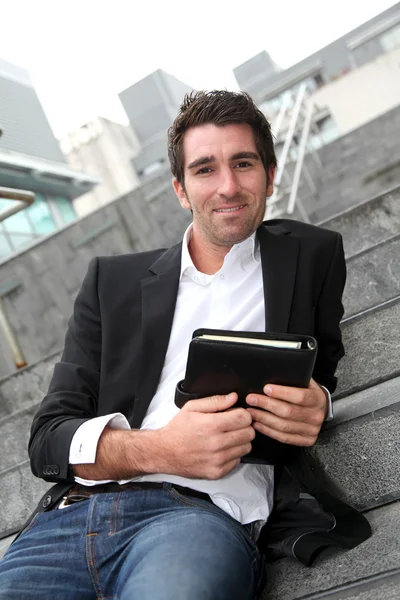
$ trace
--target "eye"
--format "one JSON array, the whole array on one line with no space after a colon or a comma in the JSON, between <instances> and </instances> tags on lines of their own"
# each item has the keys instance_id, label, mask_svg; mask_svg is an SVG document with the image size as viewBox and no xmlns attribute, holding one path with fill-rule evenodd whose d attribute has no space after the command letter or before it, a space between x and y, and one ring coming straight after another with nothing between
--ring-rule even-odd
<instances>
[{"instance_id":1,"label":"eye","mask_svg":"<svg viewBox=\"0 0 400 600\"><path fill-rule=\"evenodd\" d=\"M246 168L252 166L252 163L246 161L242 161L242 162L236 164L235 167L236 168Z\"/></svg>"},{"instance_id":2,"label":"eye","mask_svg":"<svg viewBox=\"0 0 400 600\"><path fill-rule=\"evenodd\" d=\"M211 168L209 167L204 167L200 169L196 172L196 176L198 174L202 175L200 174L206 174L210 172L211 172Z\"/></svg>"}]
</instances>

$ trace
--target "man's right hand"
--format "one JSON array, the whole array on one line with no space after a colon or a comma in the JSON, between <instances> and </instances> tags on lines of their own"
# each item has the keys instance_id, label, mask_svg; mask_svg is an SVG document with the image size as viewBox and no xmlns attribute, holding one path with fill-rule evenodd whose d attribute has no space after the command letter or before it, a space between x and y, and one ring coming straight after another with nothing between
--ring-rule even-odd
<instances>
[{"instance_id":1,"label":"man's right hand","mask_svg":"<svg viewBox=\"0 0 400 600\"><path fill-rule=\"evenodd\" d=\"M232 393L226 396L216 396L187 402L177 415L165 426L157 430L160 446L163 450L162 463L162 472L193 478L201 478L213 480L218 479L226 475L236 466L240 463L240 458L251 451L251 442L255 436L255 430L251 425L252 419L247 410L243 408L238 408L230 410L237 400L237 393Z\"/></svg>"}]
</instances>

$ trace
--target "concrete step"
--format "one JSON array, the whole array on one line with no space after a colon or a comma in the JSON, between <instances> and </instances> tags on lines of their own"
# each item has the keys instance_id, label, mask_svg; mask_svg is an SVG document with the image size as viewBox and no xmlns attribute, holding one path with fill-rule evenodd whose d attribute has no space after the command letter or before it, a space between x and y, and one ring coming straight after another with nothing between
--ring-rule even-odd
<instances>
[{"instance_id":1,"label":"concrete step","mask_svg":"<svg viewBox=\"0 0 400 600\"><path fill-rule=\"evenodd\" d=\"M398 324L400 320L400 294L389 301L344 319L342 326L346 355L339 364L338 371L339 383L336 398L342 397L371 386L400 373L400 343L398 331ZM14 374L0 380L0 419L40 402L46 393L55 364L61 355L59 351L34 364Z\"/></svg>"},{"instance_id":2,"label":"concrete step","mask_svg":"<svg viewBox=\"0 0 400 600\"><path fill-rule=\"evenodd\" d=\"M400 319L400 297L378 307L347 319L343 324L343 333L346 355L339 365L338 372L339 384L335 399L342 398L361 390L365 390L400 375L400 344L398 330ZM44 395L47 385L43 376L36 395L32 393L37 379L35 367L13 376L17 379L21 377L24 385L14 384L15 406L23 405L22 409L0 419L0 474L27 460L27 444L31 423L37 404ZM383 436L389 429L394 436L393 443L397 440L393 427L394 416L385 414L379 425L379 430ZM379 499L397 491L393 486L388 475L387 482L380 492ZM338 434L339 445L344 448L348 442L346 436L353 436L352 432L346 434L340 430ZM53 368L39 364L37 366L39 373L46 372L49 378ZM372 423L364 422L361 431L371 431L367 436L372 436L374 428ZM21 399L20 394L24 394L27 389L32 390L29 398L30 406L26 406L27 399L24 395ZM365 479L366 474L362 469L358 476L361 481ZM379 438L371 448L379 449ZM374 462L375 468L378 472L383 466ZM359 427L355 421L351 426L351 431ZM361 491L357 489L356 500L361 496ZM355 459L358 457L355 445L353 450ZM14 489L7 485L3 485L3 489ZM341 479L340 483L345 487L346 481ZM8 381L5 383L12 388L12 382ZM376 409L371 405L368 413ZM395 402L390 410L395 411ZM342 453L346 456L346 449ZM372 493L373 485L370 489Z\"/></svg>"},{"instance_id":3,"label":"concrete step","mask_svg":"<svg viewBox=\"0 0 400 600\"><path fill-rule=\"evenodd\" d=\"M33 510L41 497L52 484L44 481L33 476L30 469L29 460L25 461L0 473L0 513L2 516L0 526L0 540L17 532L22 526Z\"/></svg>"},{"instance_id":4,"label":"concrete step","mask_svg":"<svg viewBox=\"0 0 400 600\"><path fill-rule=\"evenodd\" d=\"M39 402L28 407L18 411L4 418L0 419L0 472L14 466L27 459L28 453L28 443L31 425L35 414L39 406Z\"/></svg>"},{"instance_id":5,"label":"concrete step","mask_svg":"<svg viewBox=\"0 0 400 600\"><path fill-rule=\"evenodd\" d=\"M339 586L335 589L325 592L303 596L303 600L313 600L322 599L337 600L346 598L346 600L397 600L400 596L400 569L395 569L385 573L363 579L361 582L349 585Z\"/></svg>"},{"instance_id":6,"label":"concrete step","mask_svg":"<svg viewBox=\"0 0 400 600\"><path fill-rule=\"evenodd\" d=\"M392 189L369 200L363 202L354 207L318 223L323 227L340 232L343 237L346 257L352 256L377 244L382 241L392 237L400 232L400 186L398 185Z\"/></svg>"},{"instance_id":7,"label":"concrete step","mask_svg":"<svg viewBox=\"0 0 400 600\"><path fill-rule=\"evenodd\" d=\"M400 294L400 234L379 243L368 249L354 255L347 260L347 280L343 300L345 311L345 316L347 317L373 307L393 298Z\"/></svg>"},{"instance_id":8,"label":"concrete step","mask_svg":"<svg viewBox=\"0 0 400 600\"><path fill-rule=\"evenodd\" d=\"M374 532L371 538L356 548L347 552L337 551L329 556L321 554L312 568L305 567L294 560L286 559L267 565L267 583L261 600L310 600L314 598L340 598L369 600L376 599L386 600L400 597L400 501L390 505L376 509L366 514L372 526Z\"/></svg>"},{"instance_id":9,"label":"concrete step","mask_svg":"<svg viewBox=\"0 0 400 600\"><path fill-rule=\"evenodd\" d=\"M311 451L315 459L323 464L327 473L340 491L340 497L362 511L400 499L400 429L398 425L400 405L400 376L335 402L334 407L334 421L327 423L320 435L318 443ZM12 422L19 434L14 434L21 447L13 447L13 458L6 463L10 465L13 460L21 459L19 463L0 472L0 508L5 516L0 527L0 538L18 529L29 515L41 495L52 485L38 480L31 474L25 448L30 424L29 410L24 409L25 433L21 426L23 419L20 412ZM0 458L5 450L0 446ZM9 433L5 438L10 439L14 435ZM6 425L11 427L11 417ZM4 431L0 428L0 440ZM11 496L8 490L13 490Z\"/></svg>"},{"instance_id":10,"label":"concrete step","mask_svg":"<svg viewBox=\"0 0 400 600\"><path fill-rule=\"evenodd\" d=\"M400 320L400 295L393 300L375 308L349 318L343 322L343 335L346 355L339 364L338 373L338 388L335 398L339 398L373 386L387 379L400 375L400 343L398 327ZM0 419L0 472L27 459L27 444L31 423L38 404L44 396L48 383L45 379L51 376L52 368L47 360L46 365L38 364L37 369L41 377L40 387L34 387L38 377L34 367L13 376L6 383L14 392L15 406L23 405L23 408ZM26 397L24 392L30 388L30 396ZM23 386L17 381L22 378ZM7 408L11 408L10 403ZM29 401L30 405L25 404Z\"/></svg>"},{"instance_id":11,"label":"concrete step","mask_svg":"<svg viewBox=\"0 0 400 600\"><path fill-rule=\"evenodd\" d=\"M41 401L47 392L49 384L54 368L55 363L60 359L61 351L59 350L28 366L16 372L6 376L0 379L0 419L12 414L17 411L28 407Z\"/></svg>"},{"instance_id":12,"label":"concrete step","mask_svg":"<svg viewBox=\"0 0 400 600\"><path fill-rule=\"evenodd\" d=\"M338 380L338 387L334 398L340 398L373 386L386 380L400 375L400 334L399 330L400 316L400 296L397 297L378 306L348 318L342 322L343 343L346 350L346 356L340 361L337 372Z\"/></svg>"},{"instance_id":13,"label":"concrete step","mask_svg":"<svg viewBox=\"0 0 400 600\"><path fill-rule=\"evenodd\" d=\"M364 511L400 499L400 429L399 425L400 397L400 377L398 377L334 402L334 420L326 424L320 434L317 444L312 448L311 453L323 466L329 477L340 491L339 497L358 509Z\"/></svg>"}]
</instances>

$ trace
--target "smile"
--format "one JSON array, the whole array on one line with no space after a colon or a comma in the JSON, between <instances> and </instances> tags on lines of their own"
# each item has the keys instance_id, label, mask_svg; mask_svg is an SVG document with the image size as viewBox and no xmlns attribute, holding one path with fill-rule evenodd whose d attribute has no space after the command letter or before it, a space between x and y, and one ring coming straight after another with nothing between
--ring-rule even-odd
<instances>
[{"instance_id":1,"label":"smile","mask_svg":"<svg viewBox=\"0 0 400 600\"><path fill-rule=\"evenodd\" d=\"M232 212L242 209L246 205L237 206L237 207L222 209L215 209L215 212L221 213Z\"/></svg>"}]
</instances>

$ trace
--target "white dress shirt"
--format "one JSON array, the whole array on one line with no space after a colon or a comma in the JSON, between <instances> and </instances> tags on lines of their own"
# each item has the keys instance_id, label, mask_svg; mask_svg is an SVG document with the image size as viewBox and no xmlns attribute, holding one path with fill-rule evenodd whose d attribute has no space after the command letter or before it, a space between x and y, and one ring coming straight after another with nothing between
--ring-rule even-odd
<instances>
[{"instance_id":1,"label":"white dress shirt","mask_svg":"<svg viewBox=\"0 0 400 600\"><path fill-rule=\"evenodd\" d=\"M158 429L167 424L179 411L173 402L177 382L184 378L189 345L194 329L209 328L260 332L265 331L265 317L264 296L260 253L255 232L250 238L233 246L225 258L221 269L212 276L199 272L194 265L188 250L188 243L191 233L190 225L183 238L180 282L170 339L158 387L141 425L141 429ZM240 464L227 475L219 480L193 479L167 474L150 474L136 477L128 481L164 481L181 485L209 494L215 504L243 524L259 521L259 527L266 522L272 509L274 466L249 464ZM78 428L71 442L69 464L95 463L97 442L105 426L120 429L131 429L127 420L120 412L88 420ZM76 482L90 486L109 481L87 480L75 476ZM127 483L127 479L118 483Z\"/></svg>"}]
</instances>

